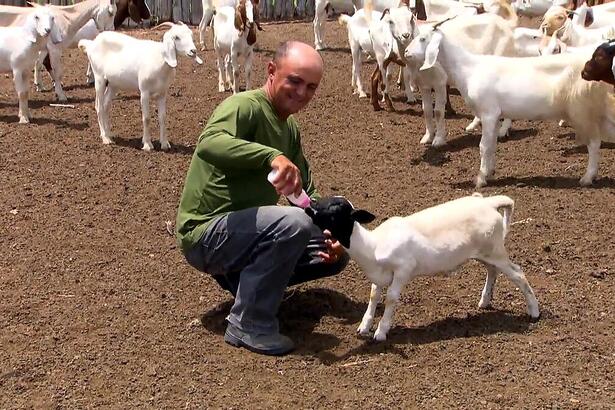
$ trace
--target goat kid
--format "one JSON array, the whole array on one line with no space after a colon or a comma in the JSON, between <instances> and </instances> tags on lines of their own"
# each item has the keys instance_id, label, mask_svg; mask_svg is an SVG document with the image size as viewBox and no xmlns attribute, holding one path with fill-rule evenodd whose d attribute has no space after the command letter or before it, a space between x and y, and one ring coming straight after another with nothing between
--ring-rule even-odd
<instances>
[{"instance_id":1,"label":"goat kid","mask_svg":"<svg viewBox=\"0 0 615 410\"><path fill-rule=\"evenodd\" d=\"M169 27L168 31L164 33L162 42L137 39L121 33L110 31L102 32L93 40L81 40L78 47L86 52L94 73L96 94L96 108L103 144L112 144L112 138L109 120L110 106L117 90L138 90L140 94L143 126L143 150L150 152L153 148L150 133L149 105L151 97L157 99L161 147L164 151L170 148L165 129L166 113L166 99L169 86L174 77L179 55L184 55L195 60L200 65L203 61L197 56L191 30L180 21L178 24L164 23L156 27Z\"/></svg>"},{"instance_id":2,"label":"goat kid","mask_svg":"<svg viewBox=\"0 0 615 410\"><path fill-rule=\"evenodd\" d=\"M46 46L49 38L56 42L64 40L58 31L54 30L55 16L52 10L49 6L37 8L19 19L24 23L20 26L0 27L0 72L12 72L15 89L18 96L19 106L18 115L20 123L29 123L28 94L30 74L39 52Z\"/></svg>"},{"instance_id":3,"label":"goat kid","mask_svg":"<svg viewBox=\"0 0 615 410\"><path fill-rule=\"evenodd\" d=\"M483 197L478 193L438 205L407 216L390 218L371 231L360 224L372 222L376 217L365 210L355 209L349 201L342 197L324 198L313 202L305 211L319 228L328 230L344 247L372 283L369 304L357 331L362 335L369 335L376 309L384 287L388 287L385 302L385 309L374 335L375 340L384 341L391 326L394 312L404 286L412 279L419 276L431 276L452 271L471 259L481 261L487 269L487 276L478 307L485 308L491 306L493 287L499 271L503 273L522 291L526 300L528 314L535 319L540 315L538 302L521 268L510 260L504 242L511 223L514 201L506 196Z\"/></svg>"}]
</instances>

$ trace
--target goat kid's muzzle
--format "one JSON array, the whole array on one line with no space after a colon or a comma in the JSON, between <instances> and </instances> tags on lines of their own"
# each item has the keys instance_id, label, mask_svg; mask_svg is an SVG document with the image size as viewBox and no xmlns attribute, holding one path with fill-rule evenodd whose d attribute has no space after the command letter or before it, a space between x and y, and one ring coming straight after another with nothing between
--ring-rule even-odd
<instances>
[{"instance_id":1,"label":"goat kid's muzzle","mask_svg":"<svg viewBox=\"0 0 615 410\"><path fill-rule=\"evenodd\" d=\"M189 57L194 59L197 64L203 64L203 60L198 56L196 51L197 50L193 49L188 52L185 54Z\"/></svg>"}]
</instances>

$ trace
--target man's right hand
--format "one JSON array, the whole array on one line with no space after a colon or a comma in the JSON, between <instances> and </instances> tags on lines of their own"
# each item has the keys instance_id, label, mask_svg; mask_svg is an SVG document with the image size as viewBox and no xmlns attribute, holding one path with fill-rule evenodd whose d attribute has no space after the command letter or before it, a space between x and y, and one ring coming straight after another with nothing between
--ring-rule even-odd
<instances>
[{"instance_id":1,"label":"man's right hand","mask_svg":"<svg viewBox=\"0 0 615 410\"><path fill-rule=\"evenodd\" d=\"M278 193L286 196L292 194L298 195L301 194L302 186L302 181L300 171L288 158L283 155L276 156L271 163L271 168L277 171L276 177L273 179L272 184Z\"/></svg>"}]
</instances>

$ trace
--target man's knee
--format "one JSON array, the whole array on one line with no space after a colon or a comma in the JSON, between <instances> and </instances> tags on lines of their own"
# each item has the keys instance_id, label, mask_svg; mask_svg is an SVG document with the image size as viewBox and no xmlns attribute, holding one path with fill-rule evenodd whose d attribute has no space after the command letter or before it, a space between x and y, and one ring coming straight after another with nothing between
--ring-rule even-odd
<instances>
[{"instance_id":1,"label":"man's knee","mask_svg":"<svg viewBox=\"0 0 615 410\"><path fill-rule=\"evenodd\" d=\"M284 215L279 222L279 226L278 239L287 239L303 243L304 241L306 246L312 235L313 223L310 217L302 209L293 207L285 207Z\"/></svg>"}]
</instances>

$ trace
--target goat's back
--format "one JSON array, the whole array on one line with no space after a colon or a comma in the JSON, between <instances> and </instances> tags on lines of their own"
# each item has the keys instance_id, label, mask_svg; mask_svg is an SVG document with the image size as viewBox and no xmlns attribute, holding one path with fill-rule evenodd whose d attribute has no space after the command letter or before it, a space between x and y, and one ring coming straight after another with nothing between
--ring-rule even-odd
<instances>
[{"instance_id":1,"label":"goat's back","mask_svg":"<svg viewBox=\"0 0 615 410\"><path fill-rule=\"evenodd\" d=\"M440 28L450 39L468 51L477 54L482 54L506 56L515 56L516 52L514 34L509 22L500 16L488 13L477 15L467 15L459 16L443 25Z\"/></svg>"}]
</instances>

